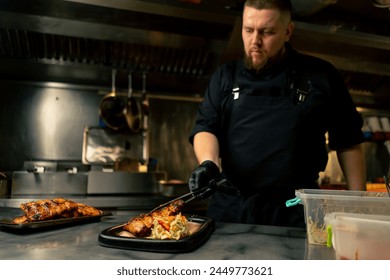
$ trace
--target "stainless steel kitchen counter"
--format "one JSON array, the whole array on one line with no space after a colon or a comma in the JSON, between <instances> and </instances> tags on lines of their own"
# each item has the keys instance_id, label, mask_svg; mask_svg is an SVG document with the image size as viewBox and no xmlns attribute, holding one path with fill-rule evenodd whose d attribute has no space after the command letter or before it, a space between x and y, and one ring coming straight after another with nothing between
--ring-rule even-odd
<instances>
[{"instance_id":1,"label":"stainless steel kitchen counter","mask_svg":"<svg viewBox=\"0 0 390 280\"><path fill-rule=\"evenodd\" d=\"M320 259L336 259L333 249L321 246L308 245L304 229L228 223L216 223L216 228L207 241L194 251L186 253L161 253L116 249L101 246L98 242L98 235L102 230L125 222L131 217L137 215L140 211L114 211L112 216L103 217L101 221L36 233L24 234L18 234L0 231L0 259L15 260L21 259L26 260L34 259L45 260L95 260L148 259L164 259L168 260L177 259L249 259L285 260ZM20 210L16 208L0 207L0 219L15 217L20 214Z\"/></svg>"}]
</instances>

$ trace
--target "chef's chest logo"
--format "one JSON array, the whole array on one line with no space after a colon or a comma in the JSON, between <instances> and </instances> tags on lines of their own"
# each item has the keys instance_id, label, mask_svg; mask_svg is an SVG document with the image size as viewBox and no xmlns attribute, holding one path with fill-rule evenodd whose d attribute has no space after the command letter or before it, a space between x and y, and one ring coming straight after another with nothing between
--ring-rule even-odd
<instances>
[{"instance_id":1,"label":"chef's chest logo","mask_svg":"<svg viewBox=\"0 0 390 280\"><path fill-rule=\"evenodd\" d=\"M240 95L240 91L239 87L235 87L235 89L234 87L231 94L233 95L233 99L236 100L238 99Z\"/></svg>"}]
</instances>

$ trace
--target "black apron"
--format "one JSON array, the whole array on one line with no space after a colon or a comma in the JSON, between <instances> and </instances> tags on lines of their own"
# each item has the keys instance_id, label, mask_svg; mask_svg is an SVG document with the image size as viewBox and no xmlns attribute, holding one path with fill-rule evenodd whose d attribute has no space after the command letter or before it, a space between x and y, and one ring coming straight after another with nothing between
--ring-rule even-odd
<instances>
[{"instance_id":1,"label":"black apron","mask_svg":"<svg viewBox=\"0 0 390 280\"><path fill-rule=\"evenodd\" d=\"M239 189L235 196L217 192L212 198L209 204L208 215L218 221L287 226L304 226L303 211L301 206L288 208L284 205L286 200L295 197L294 188L290 185L294 177L294 163L297 157L296 148L299 143L303 112L302 104L294 104L290 90L286 88L287 84L286 73L282 72L268 80L262 81L258 84L245 78L233 94L235 98L229 111L229 124L226 128L226 137L221 149L223 171L229 181Z\"/></svg>"}]
</instances>

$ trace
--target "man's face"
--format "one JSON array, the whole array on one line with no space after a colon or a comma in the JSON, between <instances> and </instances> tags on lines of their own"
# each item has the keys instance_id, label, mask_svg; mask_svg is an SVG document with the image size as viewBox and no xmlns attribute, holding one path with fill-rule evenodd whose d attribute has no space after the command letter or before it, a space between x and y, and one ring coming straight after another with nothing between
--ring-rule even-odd
<instances>
[{"instance_id":1,"label":"man's face","mask_svg":"<svg viewBox=\"0 0 390 280\"><path fill-rule=\"evenodd\" d=\"M242 35L246 57L246 64L252 69L259 71L271 60L276 58L284 53L284 43L290 39L293 30L293 26L288 15L275 9L264 9L260 10L250 7L244 7L243 20Z\"/></svg>"}]
</instances>

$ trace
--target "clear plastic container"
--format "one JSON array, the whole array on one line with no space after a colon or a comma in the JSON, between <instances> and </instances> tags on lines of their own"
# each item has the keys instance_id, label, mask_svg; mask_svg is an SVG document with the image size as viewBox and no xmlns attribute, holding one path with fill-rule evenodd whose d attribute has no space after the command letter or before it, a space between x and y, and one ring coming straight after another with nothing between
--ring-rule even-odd
<instances>
[{"instance_id":1,"label":"clear plastic container","mask_svg":"<svg viewBox=\"0 0 390 280\"><path fill-rule=\"evenodd\" d=\"M326 215L325 220L326 224L331 227L332 237L332 245L335 250L337 259L341 259L356 260L360 259L365 260L390 260L390 216L382 215L359 214L353 213L346 213L334 212Z\"/></svg>"},{"instance_id":2,"label":"clear plastic container","mask_svg":"<svg viewBox=\"0 0 390 280\"><path fill-rule=\"evenodd\" d=\"M329 213L336 212L383 215L390 215L390 197L388 197L387 193L381 192L354 191L344 190L327 190L305 189L300 189L295 192L297 199L304 205L305 219L307 230L308 243L318 245L326 245L328 236L324 219L325 215Z\"/></svg>"}]
</instances>

